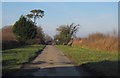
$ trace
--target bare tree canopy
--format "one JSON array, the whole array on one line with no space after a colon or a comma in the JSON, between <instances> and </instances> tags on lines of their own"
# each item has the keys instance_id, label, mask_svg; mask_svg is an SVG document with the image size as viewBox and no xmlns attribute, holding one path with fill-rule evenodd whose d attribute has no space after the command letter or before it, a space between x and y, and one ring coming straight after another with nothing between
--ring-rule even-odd
<instances>
[{"instance_id":1,"label":"bare tree canopy","mask_svg":"<svg viewBox=\"0 0 120 78\"><path fill-rule=\"evenodd\" d=\"M55 41L56 39L58 44L62 44L67 45L72 39L73 38L74 38L76 33L78 30L78 28L79 24L75 25L74 24L73 22L72 24L68 25L62 25L58 28L56 30L60 33L55 36Z\"/></svg>"}]
</instances>

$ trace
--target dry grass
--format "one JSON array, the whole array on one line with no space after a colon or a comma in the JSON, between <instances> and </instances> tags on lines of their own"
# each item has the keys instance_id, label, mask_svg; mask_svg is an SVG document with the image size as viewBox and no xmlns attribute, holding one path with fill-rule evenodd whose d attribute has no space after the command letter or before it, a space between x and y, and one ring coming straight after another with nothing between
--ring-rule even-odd
<instances>
[{"instance_id":1,"label":"dry grass","mask_svg":"<svg viewBox=\"0 0 120 78\"><path fill-rule=\"evenodd\" d=\"M86 38L80 38L73 41L73 45L78 45L84 47L92 48L98 50L102 50L113 51L117 51L118 49L118 37L114 35L108 35L110 34L106 35L101 33L93 33L95 34L91 34Z\"/></svg>"}]
</instances>

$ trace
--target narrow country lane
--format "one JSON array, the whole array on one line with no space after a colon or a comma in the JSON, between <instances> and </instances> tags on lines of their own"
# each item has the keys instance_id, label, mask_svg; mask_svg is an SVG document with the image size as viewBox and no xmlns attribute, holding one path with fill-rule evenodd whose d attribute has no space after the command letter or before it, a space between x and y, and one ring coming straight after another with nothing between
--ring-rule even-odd
<instances>
[{"instance_id":1,"label":"narrow country lane","mask_svg":"<svg viewBox=\"0 0 120 78\"><path fill-rule=\"evenodd\" d=\"M29 64L24 65L24 68L22 69L32 69L37 68L37 71L33 72L32 75L35 76L83 76L83 74L77 71L75 67L71 62L63 53L53 46L51 45L47 45L46 47L42 52L42 53L37 56L38 57L34 59L36 60L34 60Z\"/></svg>"}]
</instances>

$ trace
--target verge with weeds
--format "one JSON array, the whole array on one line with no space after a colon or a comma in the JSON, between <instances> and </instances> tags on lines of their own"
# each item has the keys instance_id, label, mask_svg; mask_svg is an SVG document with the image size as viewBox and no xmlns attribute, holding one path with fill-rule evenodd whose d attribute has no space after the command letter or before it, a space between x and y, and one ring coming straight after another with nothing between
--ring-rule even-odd
<instances>
[{"instance_id":1,"label":"verge with weeds","mask_svg":"<svg viewBox=\"0 0 120 78\"><path fill-rule=\"evenodd\" d=\"M108 76L114 76L118 75L118 52L101 51L99 51L87 48L83 48L78 46L73 46L69 47L71 46L57 45L59 46L55 46L59 49L72 60L75 64L75 65L80 66L82 66L90 70L91 71L97 72L98 74Z\"/></svg>"},{"instance_id":2,"label":"verge with weeds","mask_svg":"<svg viewBox=\"0 0 120 78\"><path fill-rule=\"evenodd\" d=\"M44 50L42 49L46 46L44 45L29 45L19 48L11 49L7 50L3 50L2 53L2 64L3 74L10 72L12 72L12 70L16 69L20 69L23 64L30 61L30 60L36 56L39 51Z\"/></svg>"}]
</instances>

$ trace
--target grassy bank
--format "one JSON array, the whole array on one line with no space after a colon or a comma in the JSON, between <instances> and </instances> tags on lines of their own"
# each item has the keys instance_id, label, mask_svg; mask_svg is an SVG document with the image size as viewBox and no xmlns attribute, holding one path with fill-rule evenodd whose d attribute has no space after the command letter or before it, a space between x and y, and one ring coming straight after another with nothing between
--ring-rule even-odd
<instances>
[{"instance_id":1,"label":"grassy bank","mask_svg":"<svg viewBox=\"0 0 120 78\"><path fill-rule=\"evenodd\" d=\"M10 72L11 70L18 69L22 66L22 64L27 62L31 60L30 59L35 57L37 55L38 51L42 50L45 46L43 45L29 45L27 46L23 46L25 47L18 48L7 50L3 50L2 54L3 56L2 55L3 68L2 66L3 70L3 73Z\"/></svg>"},{"instance_id":2,"label":"grassy bank","mask_svg":"<svg viewBox=\"0 0 120 78\"><path fill-rule=\"evenodd\" d=\"M111 75L118 75L118 70L117 72L118 66L118 53L116 52L98 51L86 48L82 48L78 46L71 46L73 47L60 45L58 46L56 46L56 47L66 54L71 60L75 62L75 64L79 66L83 66L87 68L88 68L88 69L101 74L108 75L108 76Z\"/></svg>"}]
</instances>

